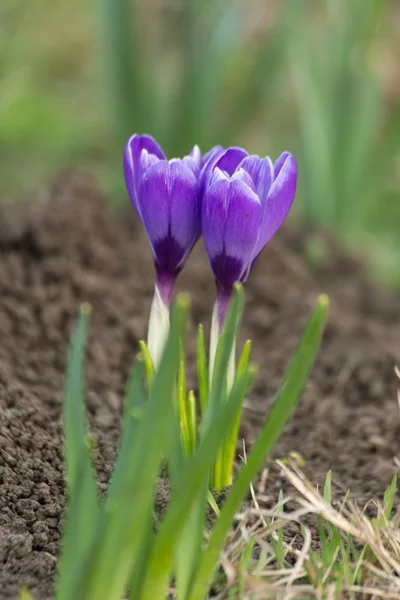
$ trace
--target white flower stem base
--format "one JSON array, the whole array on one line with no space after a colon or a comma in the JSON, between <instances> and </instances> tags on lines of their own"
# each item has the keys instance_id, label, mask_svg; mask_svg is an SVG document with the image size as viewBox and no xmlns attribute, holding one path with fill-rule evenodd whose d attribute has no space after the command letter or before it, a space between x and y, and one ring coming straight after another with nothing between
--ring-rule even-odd
<instances>
[{"instance_id":1,"label":"white flower stem base","mask_svg":"<svg viewBox=\"0 0 400 600\"><path fill-rule=\"evenodd\" d=\"M209 368L209 375L210 385L212 384L212 380L215 361L217 346L221 330L218 315L218 303L216 302L213 309L211 326L210 343ZM227 391L229 393L233 385L235 377L235 357L236 345L234 342L231 352L229 360L227 376Z\"/></svg>"},{"instance_id":2,"label":"white flower stem base","mask_svg":"<svg viewBox=\"0 0 400 600\"><path fill-rule=\"evenodd\" d=\"M155 370L158 367L164 350L169 333L170 327L170 314L169 307L164 304L158 286L156 285L150 313L148 332L148 338L147 345Z\"/></svg>"}]
</instances>

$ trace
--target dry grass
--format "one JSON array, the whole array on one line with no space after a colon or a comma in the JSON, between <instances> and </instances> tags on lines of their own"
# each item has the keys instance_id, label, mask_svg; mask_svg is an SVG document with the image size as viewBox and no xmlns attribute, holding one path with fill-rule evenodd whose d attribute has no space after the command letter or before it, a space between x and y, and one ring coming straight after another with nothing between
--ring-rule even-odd
<instances>
[{"instance_id":1,"label":"dry grass","mask_svg":"<svg viewBox=\"0 0 400 600\"><path fill-rule=\"evenodd\" d=\"M385 494L383 503L372 502L362 510L346 496L338 508L331 503L331 481L329 473L323 493L313 486L294 462L277 461L283 477L292 485L293 494L285 498L281 493L277 504L270 509L266 510L263 493L268 474L265 470L257 490L251 489L252 505L237 516L236 527L232 531L224 554L220 559L224 583L216 581L215 588L219 589L218 598L275 599L284 600L316 598L321 600L358 599L400 599L400 515L393 515L393 505L396 492L396 477ZM365 512L373 507L375 515L371 520Z\"/></svg>"}]
</instances>

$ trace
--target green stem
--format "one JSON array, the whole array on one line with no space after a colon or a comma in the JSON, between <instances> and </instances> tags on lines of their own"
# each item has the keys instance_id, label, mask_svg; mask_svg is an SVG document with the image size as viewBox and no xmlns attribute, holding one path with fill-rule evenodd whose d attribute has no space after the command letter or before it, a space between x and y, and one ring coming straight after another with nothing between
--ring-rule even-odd
<instances>
[{"instance_id":1,"label":"green stem","mask_svg":"<svg viewBox=\"0 0 400 600\"><path fill-rule=\"evenodd\" d=\"M224 487L231 485L232 481L233 463L231 461L233 436L237 433L239 425L235 421L234 428L228 433L227 437L219 451L212 470L211 476L210 487L220 492ZM218 315L218 304L215 303L212 316L212 320L210 342L210 352L209 373L210 385L212 385L213 374L217 347L221 331ZM227 376L226 389L227 395L230 393L235 379L235 355L236 345L234 341L231 351L229 361ZM238 414L237 421L240 423L241 410ZM236 444L236 438L234 442L233 456L234 456Z\"/></svg>"}]
</instances>

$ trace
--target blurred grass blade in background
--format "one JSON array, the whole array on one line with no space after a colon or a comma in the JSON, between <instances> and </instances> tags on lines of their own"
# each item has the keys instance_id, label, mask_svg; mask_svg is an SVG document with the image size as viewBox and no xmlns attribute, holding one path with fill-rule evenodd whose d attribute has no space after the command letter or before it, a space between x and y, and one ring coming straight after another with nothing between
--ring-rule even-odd
<instances>
[{"instance_id":1,"label":"blurred grass blade in background","mask_svg":"<svg viewBox=\"0 0 400 600\"><path fill-rule=\"evenodd\" d=\"M344 236L355 229L359 230L364 218L367 205L366 199L370 193L370 179L377 166L375 160L378 135L382 124L383 112L382 96L376 76L372 71L369 53L377 25L387 2L378 0L323 0L317 15L313 15L313 3L306 1L296 3L290 0L287 5L292 15L290 52L293 73L298 85L299 119L301 138L299 158L300 168L304 171L302 203L304 222L313 225L320 223L335 227ZM319 29L311 28L312 17L319 19Z\"/></svg>"},{"instance_id":2,"label":"blurred grass blade in background","mask_svg":"<svg viewBox=\"0 0 400 600\"><path fill-rule=\"evenodd\" d=\"M146 68L146 56L139 38L139 28L136 18L136 0L97 0L101 22L101 53L102 74L105 81L106 91L110 105L110 116L114 125L118 147L117 152L120 156L128 137L135 132L144 132L153 133L152 106L151 95L154 91L151 81L151 70Z\"/></svg>"}]
</instances>

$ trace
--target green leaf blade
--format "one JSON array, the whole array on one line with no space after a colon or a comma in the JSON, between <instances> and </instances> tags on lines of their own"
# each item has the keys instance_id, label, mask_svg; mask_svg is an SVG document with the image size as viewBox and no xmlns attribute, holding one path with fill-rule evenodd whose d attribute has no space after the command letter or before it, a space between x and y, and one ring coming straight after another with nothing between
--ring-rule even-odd
<instances>
[{"instance_id":1,"label":"green leaf blade","mask_svg":"<svg viewBox=\"0 0 400 600\"><path fill-rule=\"evenodd\" d=\"M234 515L245 495L252 480L256 475L266 457L270 454L276 443L295 406L301 391L313 365L323 335L328 306L328 298L321 295L300 342L298 349L290 365L283 383L267 420L247 459L247 463L242 468L221 511L220 516L213 530L207 550L202 555L202 559L190 600L203 600L207 592L208 585L217 562Z\"/></svg>"}]
</instances>

